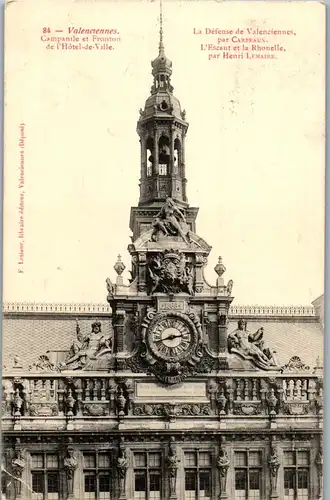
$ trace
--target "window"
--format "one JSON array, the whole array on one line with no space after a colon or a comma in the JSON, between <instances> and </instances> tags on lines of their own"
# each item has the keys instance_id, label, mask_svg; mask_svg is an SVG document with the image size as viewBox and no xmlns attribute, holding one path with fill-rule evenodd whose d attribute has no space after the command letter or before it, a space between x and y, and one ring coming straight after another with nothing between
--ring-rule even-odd
<instances>
[{"instance_id":1,"label":"window","mask_svg":"<svg viewBox=\"0 0 330 500\"><path fill-rule=\"evenodd\" d=\"M110 500L111 481L110 466L111 468L110 460L110 456L108 452L103 453L84 453L84 499L89 500Z\"/></svg>"},{"instance_id":2,"label":"window","mask_svg":"<svg viewBox=\"0 0 330 500\"><path fill-rule=\"evenodd\" d=\"M156 500L160 499L161 483L161 452L136 452L134 455L134 482L135 486L134 491L134 500Z\"/></svg>"},{"instance_id":3,"label":"window","mask_svg":"<svg viewBox=\"0 0 330 500\"><path fill-rule=\"evenodd\" d=\"M309 468L310 462L309 451L297 450L293 451L284 451L284 500L308 500L309 496L308 492L309 488Z\"/></svg>"},{"instance_id":4,"label":"window","mask_svg":"<svg viewBox=\"0 0 330 500\"><path fill-rule=\"evenodd\" d=\"M152 175L152 164L150 163L151 164L147 164L147 177L153 176Z\"/></svg>"},{"instance_id":5,"label":"window","mask_svg":"<svg viewBox=\"0 0 330 500\"><path fill-rule=\"evenodd\" d=\"M159 164L159 175L166 176L167 174L167 164Z\"/></svg>"},{"instance_id":6,"label":"window","mask_svg":"<svg viewBox=\"0 0 330 500\"><path fill-rule=\"evenodd\" d=\"M31 465L32 485L32 489L35 493L34 498L36 500L59 500L59 467L58 454L39 453L37 454L31 454Z\"/></svg>"},{"instance_id":7,"label":"window","mask_svg":"<svg viewBox=\"0 0 330 500\"><path fill-rule=\"evenodd\" d=\"M211 465L212 467L211 453L202 451L190 451L184 453L185 481L185 500L207 500L211 498Z\"/></svg>"},{"instance_id":8,"label":"window","mask_svg":"<svg viewBox=\"0 0 330 500\"><path fill-rule=\"evenodd\" d=\"M260 491L261 475L261 453L258 451L236 451L234 456L235 476L235 500L259 500L261 495Z\"/></svg>"}]
</instances>

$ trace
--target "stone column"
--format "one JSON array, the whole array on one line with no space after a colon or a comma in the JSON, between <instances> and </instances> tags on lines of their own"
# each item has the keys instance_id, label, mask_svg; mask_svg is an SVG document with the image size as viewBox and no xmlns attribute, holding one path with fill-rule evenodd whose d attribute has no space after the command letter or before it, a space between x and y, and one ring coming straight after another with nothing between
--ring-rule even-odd
<instances>
[{"instance_id":1,"label":"stone column","mask_svg":"<svg viewBox=\"0 0 330 500\"><path fill-rule=\"evenodd\" d=\"M116 310L115 317L115 322L114 327L116 334L116 351L117 353L125 351L124 350L124 339L125 321L125 317L126 315L125 310L119 308Z\"/></svg>"},{"instance_id":2,"label":"stone column","mask_svg":"<svg viewBox=\"0 0 330 500\"><path fill-rule=\"evenodd\" d=\"M146 292L147 288L147 282L146 284L147 279L146 272L147 256L146 252L140 252L138 255L139 262L138 273L138 291L141 292Z\"/></svg>"},{"instance_id":3,"label":"stone column","mask_svg":"<svg viewBox=\"0 0 330 500\"><path fill-rule=\"evenodd\" d=\"M224 500L228 499L228 495L226 490L227 486L227 478L228 470L230 465L230 461L226 450L224 446L225 438L223 437L221 441L220 449L219 451L219 455L217 459L217 465L219 472L220 491L219 500Z\"/></svg>"},{"instance_id":4,"label":"stone column","mask_svg":"<svg viewBox=\"0 0 330 500\"><path fill-rule=\"evenodd\" d=\"M322 500L323 498L323 452L322 437L321 435L320 440L319 450L318 452L315 463L317 469L318 481L318 500Z\"/></svg>"},{"instance_id":5,"label":"stone column","mask_svg":"<svg viewBox=\"0 0 330 500\"><path fill-rule=\"evenodd\" d=\"M78 466L78 461L75 452L74 448L68 445L66 452L66 456L64 459L64 469L66 474L67 486L67 499L69 500L74 499L74 474Z\"/></svg>"}]
</instances>

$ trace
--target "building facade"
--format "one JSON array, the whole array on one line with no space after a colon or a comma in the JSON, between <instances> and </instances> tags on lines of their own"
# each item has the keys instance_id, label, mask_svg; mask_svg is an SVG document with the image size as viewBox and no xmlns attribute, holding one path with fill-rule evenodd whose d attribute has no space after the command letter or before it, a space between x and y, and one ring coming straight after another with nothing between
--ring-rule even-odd
<instances>
[{"instance_id":1,"label":"building facade","mask_svg":"<svg viewBox=\"0 0 330 500\"><path fill-rule=\"evenodd\" d=\"M114 266L116 280L106 279L107 304L91 305L4 304L4 368L2 384L2 427L3 431L2 484L3 497L9 500L181 500L250 499L316 500L322 498L322 386L322 361L323 343L323 321L314 307L239 307L233 303L233 282L222 277L226 270L221 258L215 268L215 285L207 283L203 273L211 247L196 232L197 207L189 207L186 188L185 139L188 129L185 112L174 95L171 82L172 64L165 54L161 31L158 57L152 62L153 86L136 125L141 147L140 200L131 210L130 226L133 236L128 248L131 258L131 280L125 285L122 275L126 267L119 257Z\"/></svg>"}]
</instances>

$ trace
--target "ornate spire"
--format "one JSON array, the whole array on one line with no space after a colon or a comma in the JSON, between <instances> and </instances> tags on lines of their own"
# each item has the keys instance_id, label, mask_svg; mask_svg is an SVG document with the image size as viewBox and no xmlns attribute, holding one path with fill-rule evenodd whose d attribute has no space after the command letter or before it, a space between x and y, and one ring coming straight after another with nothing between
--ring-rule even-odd
<instances>
[{"instance_id":1,"label":"ornate spire","mask_svg":"<svg viewBox=\"0 0 330 500\"><path fill-rule=\"evenodd\" d=\"M164 90L172 92L173 88L170 84L170 78L172 71L172 62L166 57L163 39L163 19L162 0L160 0L159 6L160 10L159 19L159 53L156 59L152 63L152 73L154 77L154 84L152 89L152 93Z\"/></svg>"},{"instance_id":2,"label":"ornate spire","mask_svg":"<svg viewBox=\"0 0 330 500\"><path fill-rule=\"evenodd\" d=\"M160 24L159 35L159 55L164 55L165 53L164 49L163 36L163 24L162 5L162 0L160 0L160 13L159 20Z\"/></svg>"}]
</instances>

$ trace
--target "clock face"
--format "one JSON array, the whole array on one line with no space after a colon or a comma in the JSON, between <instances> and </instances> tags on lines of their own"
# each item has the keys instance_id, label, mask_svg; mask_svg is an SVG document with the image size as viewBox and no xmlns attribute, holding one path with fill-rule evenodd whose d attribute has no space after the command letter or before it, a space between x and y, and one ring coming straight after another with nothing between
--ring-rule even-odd
<instances>
[{"instance_id":1,"label":"clock face","mask_svg":"<svg viewBox=\"0 0 330 500\"><path fill-rule=\"evenodd\" d=\"M149 336L150 342L152 349L157 355L163 359L180 359L190 352L191 348L194 343L194 339L190 329L186 322L176 317L165 317L158 320L151 330Z\"/></svg>"}]
</instances>

